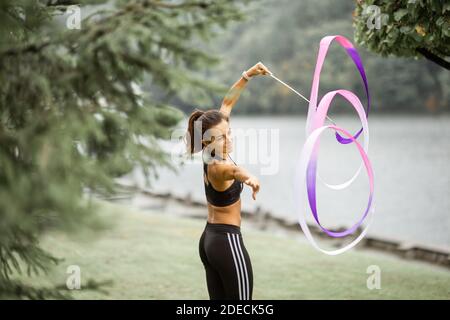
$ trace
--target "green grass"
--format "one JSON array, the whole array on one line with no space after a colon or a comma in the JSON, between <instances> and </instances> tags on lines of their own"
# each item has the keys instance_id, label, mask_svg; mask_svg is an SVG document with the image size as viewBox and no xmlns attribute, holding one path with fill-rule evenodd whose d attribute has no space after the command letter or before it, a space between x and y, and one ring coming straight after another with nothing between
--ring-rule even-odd
<instances>
[{"instance_id":1,"label":"green grass","mask_svg":"<svg viewBox=\"0 0 450 320\"><path fill-rule=\"evenodd\" d=\"M70 237L62 233L51 233L42 240L42 245L56 256L64 257L65 261L56 267L46 276L24 278L24 282L36 285L65 284L67 277L66 270L69 265L81 266L82 287L90 279L97 281L114 281L105 288L109 293L90 290L73 290L73 296L78 299L208 299L204 270L198 254L198 243L205 221L153 214L117 205L104 204L102 214L115 222L115 226L93 237L82 234ZM246 247L251 257L254 275L253 299L450 299L450 271L423 263L407 261L394 257L354 250L338 256L327 256L312 249L308 244L281 236L272 235L266 232L249 230L243 222L242 231ZM378 265L381 270L381 289L369 290L366 285L368 275L366 271L369 265Z\"/></svg>"}]
</instances>

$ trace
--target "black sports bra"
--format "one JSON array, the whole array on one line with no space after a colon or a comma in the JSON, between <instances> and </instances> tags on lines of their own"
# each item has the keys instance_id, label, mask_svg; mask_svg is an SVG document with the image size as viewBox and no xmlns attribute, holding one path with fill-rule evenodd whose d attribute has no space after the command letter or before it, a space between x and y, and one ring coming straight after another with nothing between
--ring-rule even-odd
<instances>
[{"instance_id":1,"label":"black sports bra","mask_svg":"<svg viewBox=\"0 0 450 320\"><path fill-rule=\"evenodd\" d=\"M218 191L214 189L212 185L207 176L207 164L203 162L203 168L204 174L208 183L204 182L206 198L209 203L215 206L223 207L230 205L234 203L240 199L240 194L243 189L243 183L235 179L232 185L223 191Z\"/></svg>"}]
</instances>

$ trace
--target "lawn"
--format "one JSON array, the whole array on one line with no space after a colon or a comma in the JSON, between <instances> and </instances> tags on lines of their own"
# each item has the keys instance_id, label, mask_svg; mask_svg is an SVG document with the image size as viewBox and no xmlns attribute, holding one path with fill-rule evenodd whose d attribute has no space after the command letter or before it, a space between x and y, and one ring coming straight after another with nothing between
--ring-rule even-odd
<instances>
[{"instance_id":1,"label":"lawn","mask_svg":"<svg viewBox=\"0 0 450 320\"><path fill-rule=\"evenodd\" d=\"M198 253L198 244L205 222L200 220L150 213L118 204L104 203L101 214L114 222L114 226L93 236L85 233L71 235L55 232L48 234L42 240L42 245L55 255L66 259L45 276L23 278L25 282L38 285L66 284L68 266L77 265L81 268L82 290L73 290L73 296L78 299L208 299L204 271ZM314 250L306 243L285 237L247 228L244 221L242 228L244 242L251 257L254 275L253 299L450 299L450 271L424 263L414 262L361 250L354 250L338 256L327 256ZM369 274L365 271L369 265L377 265L381 271L381 289L368 290L366 283ZM89 280L112 282L103 288L108 292L82 289Z\"/></svg>"}]
</instances>

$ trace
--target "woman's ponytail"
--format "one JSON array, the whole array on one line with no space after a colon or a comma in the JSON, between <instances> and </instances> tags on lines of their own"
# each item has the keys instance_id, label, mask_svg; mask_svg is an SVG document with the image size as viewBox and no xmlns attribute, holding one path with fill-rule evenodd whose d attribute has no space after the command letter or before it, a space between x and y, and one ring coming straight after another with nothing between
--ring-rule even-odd
<instances>
[{"instance_id":1,"label":"woman's ponytail","mask_svg":"<svg viewBox=\"0 0 450 320\"><path fill-rule=\"evenodd\" d=\"M188 154L192 155L193 154L201 150L202 150L202 145L201 141L202 137L202 125L196 125L195 122L206 112L198 109L195 109L189 117L187 135L187 148Z\"/></svg>"}]
</instances>

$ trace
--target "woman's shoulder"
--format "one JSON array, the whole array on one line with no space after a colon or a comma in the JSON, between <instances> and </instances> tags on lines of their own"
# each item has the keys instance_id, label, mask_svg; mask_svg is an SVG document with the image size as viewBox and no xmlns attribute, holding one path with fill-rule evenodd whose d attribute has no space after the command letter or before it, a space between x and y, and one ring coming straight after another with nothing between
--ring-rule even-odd
<instances>
[{"instance_id":1,"label":"woman's shoulder","mask_svg":"<svg viewBox=\"0 0 450 320\"><path fill-rule=\"evenodd\" d=\"M227 161L214 159L209 162L208 162L204 164L209 165L210 168L217 168L215 169L226 167L232 165L234 166L235 165L233 162L226 160Z\"/></svg>"},{"instance_id":2,"label":"woman's shoulder","mask_svg":"<svg viewBox=\"0 0 450 320\"><path fill-rule=\"evenodd\" d=\"M205 167L210 176L215 177L222 176L224 171L229 170L231 166L236 166L233 162L229 161L223 161L214 159L214 160L209 161L211 162L205 164Z\"/></svg>"}]
</instances>

